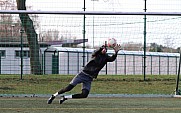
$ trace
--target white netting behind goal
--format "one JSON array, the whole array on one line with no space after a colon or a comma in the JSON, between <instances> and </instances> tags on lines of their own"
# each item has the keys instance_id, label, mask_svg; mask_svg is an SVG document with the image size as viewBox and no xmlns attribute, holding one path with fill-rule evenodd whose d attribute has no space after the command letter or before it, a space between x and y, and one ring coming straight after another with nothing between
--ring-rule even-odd
<instances>
[{"instance_id":1,"label":"white netting behind goal","mask_svg":"<svg viewBox=\"0 0 181 113\"><path fill-rule=\"evenodd\" d=\"M143 50L146 49L147 55L148 55L146 64L147 74L173 74L177 73L178 63L178 51L180 48L180 41L181 43L180 34L181 29L179 26L181 23L181 17L178 15L165 15L161 14L153 15L141 15L136 11L144 12L144 2L136 2L137 6L130 8L130 6L134 6L132 2L120 1L117 0L89 1L84 2L79 0L75 1L72 0L68 1L53 1L55 2L41 1L42 0L31 2L27 0L27 4L31 6L26 9L29 11L34 11L38 14L30 14L38 38L38 42L43 46L46 47L54 44L66 47L82 47L84 38L86 39L85 44L86 48L96 48L99 46L103 45L108 38L117 38L117 43L121 44L124 51L121 55L132 55L131 57L124 58L126 57L119 58L118 62L110 65L118 69L109 72L112 74L143 74ZM20 72L21 60L18 58L21 56L20 51L20 47L21 35L20 30L23 28L18 14L6 14L1 11L1 25L0 29L1 41L2 42L1 47L5 47L1 51L4 59L1 61L5 60L2 64L8 65L0 67L6 67L4 73L9 73L11 74ZM23 57L27 58L24 62L27 66L24 65L24 73L31 73L29 60L30 56L28 49L26 33L23 33L23 42L27 44L24 45L24 52ZM58 11L67 11L71 12L78 11L83 11L83 10L95 12L95 11L100 12L104 11L105 15L94 14L96 15L70 14L54 14ZM176 2L171 4L170 11L179 11L181 7L176 7L179 3ZM148 11L154 11L158 9L153 7L153 3L147 1L148 8L147 6ZM4 51L8 46L13 48L9 48L12 52L8 53ZM4 7L3 2L1 2L2 10L8 11L7 7ZM6 6L12 6L16 7L15 1L13 3ZM165 1L162 5L168 5L169 1ZM119 11L125 14L114 14ZM122 12L129 8L128 12ZM43 54L41 57L41 61L43 61ZM82 66L82 62L77 65ZM159 2L157 5L161 7ZM166 8L162 10L168 11ZM42 15L41 11L45 11ZM105 13L109 11L109 15ZM9 56L7 61L6 56ZM138 13L136 16L134 12ZM53 14L50 14L50 10ZM42 43L46 44L48 45L43 45ZM146 42L146 48L144 47ZM9 61L9 63L3 63ZM155 56L154 59L151 57ZM10 12L13 11L9 9ZM44 50L42 50L42 55Z\"/></svg>"}]
</instances>

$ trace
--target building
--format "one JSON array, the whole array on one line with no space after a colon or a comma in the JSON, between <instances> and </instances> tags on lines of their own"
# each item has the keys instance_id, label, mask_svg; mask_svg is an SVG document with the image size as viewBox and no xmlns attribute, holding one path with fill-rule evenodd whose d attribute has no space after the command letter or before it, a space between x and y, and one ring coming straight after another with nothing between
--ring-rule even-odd
<instances>
[{"instance_id":1,"label":"building","mask_svg":"<svg viewBox=\"0 0 181 113\"><path fill-rule=\"evenodd\" d=\"M20 74L21 72L21 48L22 46L23 58L23 74L29 74L31 73L30 64L30 59L29 46L26 40L23 40L23 42L21 45L20 41L11 41L11 42L7 40L9 38L3 40L3 38L1 38L0 47L0 74ZM43 58L44 50L48 48L49 46L54 45L60 45L58 46L67 45L75 45L80 44L84 41L81 39L77 39L79 40L67 41L68 42L64 41L44 42L39 42L40 48L40 58L43 64ZM86 39L85 41L87 42L88 40Z\"/></svg>"}]
</instances>

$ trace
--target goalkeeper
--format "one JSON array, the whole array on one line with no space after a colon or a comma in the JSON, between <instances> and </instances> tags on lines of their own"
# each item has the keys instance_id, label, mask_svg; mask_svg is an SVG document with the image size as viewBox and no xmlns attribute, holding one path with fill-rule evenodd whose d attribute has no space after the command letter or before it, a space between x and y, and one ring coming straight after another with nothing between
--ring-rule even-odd
<instances>
[{"instance_id":1,"label":"goalkeeper","mask_svg":"<svg viewBox=\"0 0 181 113\"><path fill-rule=\"evenodd\" d=\"M69 91L73 89L76 85L82 83L82 92L78 94L68 95L64 96L60 96L62 97L59 102L61 104L66 100L70 99L87 98L91 88L91 81L92 83L93 79L96 79L100 70L104 67L107 62L112 62L116 59L118 51L121 49L121 46L118 44L114 47L113 48L115 52L116 53L111 56L110 57L107 53L107 50L106 45L104 45L98 49L93 52L92 54L92 58L83 69L83 70L74 77L67 87L63 88L59 91L54 94L48 99L47 103L50 105L55 98L55 97L59 95Z\"/></svg>"}]
</instances>

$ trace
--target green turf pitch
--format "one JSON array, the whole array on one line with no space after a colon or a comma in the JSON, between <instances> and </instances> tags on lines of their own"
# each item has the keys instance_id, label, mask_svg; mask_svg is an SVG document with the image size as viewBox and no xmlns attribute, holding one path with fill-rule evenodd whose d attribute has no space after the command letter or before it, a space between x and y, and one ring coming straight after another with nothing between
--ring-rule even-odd
<instances>
[{"instance_id":1,"label":"green turf pitch","mask_svg":"<svg viewBox=\"0 0 181 113\"><path fill-rule=\"evenodd\" d=\"M181 102L181 98L140 98L142 97L136 98L110 98L112 97L106 98L96 98L90 97L86 99L69 100L64 102L61 106L58 102L58 98L55 99L52 104L48 105L46 102L48 98L40 98L36 97L28 98L9 98L1 97L0 100L0 113L20 113L18 112L27 113L81 113L131 113L180 113L181 111L181 106L180 108Z\"/></svg>"}]
</instances>

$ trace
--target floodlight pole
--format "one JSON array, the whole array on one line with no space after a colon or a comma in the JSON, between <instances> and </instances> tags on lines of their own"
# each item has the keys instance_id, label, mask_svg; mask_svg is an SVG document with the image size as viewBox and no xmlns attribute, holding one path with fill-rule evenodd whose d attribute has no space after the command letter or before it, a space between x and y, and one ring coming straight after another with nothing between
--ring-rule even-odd
<instances>
[{"instance_id":1,"label":"floodlight pole","mask_svg":"<svg viewBox=\"0 0 181 113\"><path fill-rule=\"evenodd\" d=\"M21 35L21 50L20 54L21 60L21 79L22 81L23 69L23 35L24 31L22 27L20 31Z\"/></svg>"},{"instance_id":2,"label":"floodlight pole","mask_svg":"<svg viewBox=\"0 0 181 113\"><path fill-rule=\"evenodd\" d=\"M83 57L82 55L83 59L83 63L82 67L85 67L85 31L86 33L85 28L85 18L86 18L84 13L83 22ZM84 8L83 8L85 12L86 7L85 9L85 0L84 1Z\"/></svg>"},{"instance_id":3,"label":"floodlight pole","mask_svg":"<svg viewBox=\"0 0 181 113\"><path fill-rule=\"evenodd\" d=\"M94 47L94 14L93 16L93 49ZM94 10L94 0L92 0L93 2L93 12Z\"/></svg>"},{"instance_id":4,"label":"floodlight pole","mask_svg":"<svg viewBox=\"0 0 181 113\"><path fill-rule=\"evenodd\" d=\"M94 37L95 39L94 32L94 14L93 17L93 49L95 45L94 44ZM94 10L94 2L96 1L100 1L98 0L91 0L93 3L93 12Z\"/></svg>"},{"instance_id":5,"label":"floodlight pole","mask_svg":"<svg viewBox=\"0 0 181 113\"><path fill-rule=\"evenodd\" d=\"M147 20L146 15L144 15L144 55L143 60L144 58L144 63L143 66L144 64L143 68L144 80L145 82L146 79L146 18ZM145 7L144 11L146 12L147 8L146 10L146 0L145 1Z\"/></svg>"}]
</instances>

